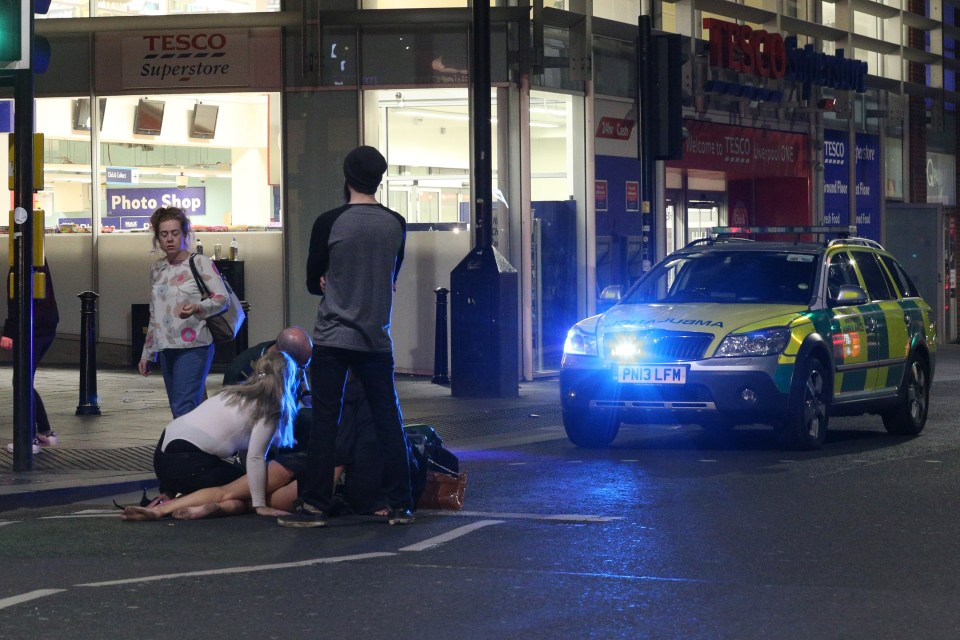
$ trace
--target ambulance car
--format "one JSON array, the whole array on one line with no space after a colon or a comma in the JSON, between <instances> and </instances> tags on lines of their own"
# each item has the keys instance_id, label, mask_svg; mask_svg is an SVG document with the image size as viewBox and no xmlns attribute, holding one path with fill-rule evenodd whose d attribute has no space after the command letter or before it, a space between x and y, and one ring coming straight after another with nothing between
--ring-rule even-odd
<instances>
[{"instance_id":1,"label":"ambulance car","mask_svg":"<svg viewBox=\"0 0 960 640\"><path fill-rule=\"evenodd\" d=\"M664 258L633 285L613 308L575 324L566 337L560 379L563 424L570 441L581 447L607 447L616 437L620 424L696 424L721 434L740 424L768 424L775 429L784 447L813 450L823 444L831 416L877 414L890 434L917 435L925 426L936 357L935 316L902 266L874 240L851 237L815 242L818 235L836 234L835 227L772 228L721 228Z\"/></svg>"}]
</instances>

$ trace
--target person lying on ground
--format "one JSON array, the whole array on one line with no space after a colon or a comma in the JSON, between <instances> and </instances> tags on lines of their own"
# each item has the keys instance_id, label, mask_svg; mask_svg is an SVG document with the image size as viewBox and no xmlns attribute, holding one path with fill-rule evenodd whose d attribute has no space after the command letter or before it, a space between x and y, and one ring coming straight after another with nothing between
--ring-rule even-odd
<instances>
[{"instance_id":1,"label":"person lying on ground","mask_svg":"<svg viewBox=\"0 0 960 640\"><path fill-rule=\"evenodd\" d=\"M124 509L120 519L127 521L149 521L171 516L177 519L196 519L215 516L239 515L253 511L260 515L276 515L292 511L297 494L297 477L303 473L307 459L301 452L305 444L298 441L295 450L282 452L267 465L266 507L254 509L250 498L250 486L245 477L241 477L224 486L201 489L182 496L153 503L145 507L129 506ZM337 465L334 472L334 483L337 487L335 504L339 514L388 515L382 483L382 462L372 421L361 384L352 378L348 382L345 395L346 399L337 440ZM417 461L412 448L408 448L412 470L425 472Z\"/></svg>"},{"instance_id":2,"label":"person lying on ground","mask_svg":"<svg viewBox=\"0 0 960 640\"><path fill-rule=\"evenodd\" d=\"M173 420L162 433L154 454L154 469L158 479L162 496L169 497L228 484L246 475L253 508L266 508L267 466L265 456L273 441L280 447L292 447L294 442L292 423L297 410L296 393L298 379L296 363L285 352L270 352L256 362L254 373L244 384L227 387L192 411ZM239 452L246 449L246 466L239 464Z\"/></svg>"}]
</instances>

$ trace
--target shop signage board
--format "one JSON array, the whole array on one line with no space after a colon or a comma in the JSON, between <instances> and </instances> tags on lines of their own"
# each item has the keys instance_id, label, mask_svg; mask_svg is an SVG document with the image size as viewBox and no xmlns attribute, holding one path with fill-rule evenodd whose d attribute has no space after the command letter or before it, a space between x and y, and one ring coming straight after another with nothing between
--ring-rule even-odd
<instances>
[{"instance_id":1,"label":"shop signage board","mask_svg":"<svg viewBox=\"0 0 960 640\"><path fill-rule=\"evenodd\" d=\"M772 130L732 126L685 119L684 126L689 134L683 145L683 161L669 161L666 166L725 172L727 179L785 176L790 177L809 175L809 153L806 135Z\"/></svg>"},{"instance_id":2,"label":"shop signage board","mask_svg":"<svg viewBox=\"0 0 960 640\"><path fill-rule=\"evenodd\" d=\"M607 187L608 185L606 180L595 180L595 209L599 212L608 210L608 191Z\"/></svg>"},{"instance_id":3,"label":"shop signage board","mask_svg":"<svg viewBox=\"0 0 960 640\"><path fill-rule=\"evenodd\" d=\"M248 31L244 29L210 29L206 30L176 30L132 33L122 37L122 86L126 89L176 89L226 87L245 87L250 85Z\"/></svg>"},{"instance_id":4,"label":"shop signage board","mask_svg":"<svg viewBox=\"0 0 960 640\"><path fill-rule=\"evenodd\" d=\"M133 184L138 182L138 171L133 168L106 167L106 182L109 184Z\"/></svg>"},{"instance_id":5,"label":"shop signage board","mask_svg":"<svg viewBox=\"0 0 960 640\"><path fill-rule=\"evenodd\" d=\"M640 196L639 181L625 181L626 204L625 210L629 212L640 212Z\"/></svg>"},{"instance_id":6,"label":"shop signage board","mask_svg":"<svg viewBox=\"0 0 960 640\"><path fill-rule=\"evenodd\" d=\"M858 133L856 137L856 216L853 222L856 226L858 236L880 241L880 179L881 159L879 137L875 135ZM851 157L848 132L828 129L824 131L823 181L824 225L851 225L849 201L849 164Z\"/></svg>"},{"instance_id":7,"label":"shop signage board","mask_svg":"<svg viewBox=\"0 0 960 640\"><path fill-rule=\"evenodd\" d=\"M180 207L188 216L200 216L205 215L205 187L189 187L182 189L173 187L169 188L156 188L106 189L107 217L149 217L158 207Z\"/></svg>"},{"instance_id":8,"label":"shop signage board","mask_svg":"<svg viewBox=\"0 0 960 640\"><path fill-rule=\"evenodd\" d=\"M803 88L803 99L809 98L812 86L816 85L841 90L854 90L861 93L866 91L865 83L868 71L867 63L859 60L844 58L844 49L839 49L832 55L816 51L812 45L798 46L796 35L784 38L781 34L713 18L704 18L702 26L710 32L709 62L711 66L729 69L763 79L787 79L799 82Z\"/></svg>"}]
</instances>

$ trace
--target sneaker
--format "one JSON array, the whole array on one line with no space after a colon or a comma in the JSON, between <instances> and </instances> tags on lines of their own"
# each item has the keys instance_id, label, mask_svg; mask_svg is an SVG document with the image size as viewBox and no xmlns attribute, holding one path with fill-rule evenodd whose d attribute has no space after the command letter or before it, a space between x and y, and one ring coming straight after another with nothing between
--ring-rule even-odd
<instances>
[{"instance_id":1,"label":"sneaker","mask_svg":"<svg viewBox=\"0 0 960 640\"><path fill-rule=\"evenodd\" d=\"M56 433L52 431L45 434L41 433L37 433L35 437L35 442L44 447L49 446L54 446L58 444L58 438Z\"/></svg>"},{"instance_id":2,"label":"sneaker","mask_svg":"<svg viewBox=\"0 0 960 640\"><path fill-rule=\"evenodd\" d=\"M388 524L393 525L403 525L412 523L415 519L415 517L411 510L406 508L395 508L390 510L388 518Z\"/></svg>"},{"instance_id":3,"label":"sneaker","mask_svg":"<svg viewBox=\"0 0 960 640\"><path fill-rule=\"evenodd\" d=\"M326 518L326 514L322 511L306 503L300 503L292 514L277 517L277 522L280 526L294 528L310 528L325 527L327 523Z\"/></svg>"},{"instance_id":4,"label":"sneaker","mask_svg":"<svg viewBox=\"0 0 960 640\"><path fill-rule=\"evenodd\" d=\"M32 454L39 454L41 450L41 445L35 438L32 444ZM10 454L14 453L14 443L11 442L6 445L6 449Z\"/></svg>"}]
</instances>

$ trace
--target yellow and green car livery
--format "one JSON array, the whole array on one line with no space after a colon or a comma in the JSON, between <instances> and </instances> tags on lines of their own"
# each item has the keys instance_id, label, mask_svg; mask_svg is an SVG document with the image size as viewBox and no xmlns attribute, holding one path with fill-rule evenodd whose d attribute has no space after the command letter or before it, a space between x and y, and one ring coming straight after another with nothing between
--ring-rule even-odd
<instances>
[{"instance_id":1,"label":"yellow and green car livery","mask_svg":"<svg viewBox=\"0 0 960 640\"><path fill-rule=\"evenodd\" d=\"M891 434L917 434L924 428L935 362L936 336L933 314L903 267L874 240L845 238L822 243L751 241L718 232L665 257L630 288L618 304L602 314L582 320L570 330L565 343L560 382L564 426L571 441L585 447L608 446L616 436L621 423L695 423L714 431L726 431L738 424L770 424L787 447L816 448L824 442L830 416L876 413ZM825 228L802 228L804 233L823 232Z\"/></svg>"}]
</instances>

